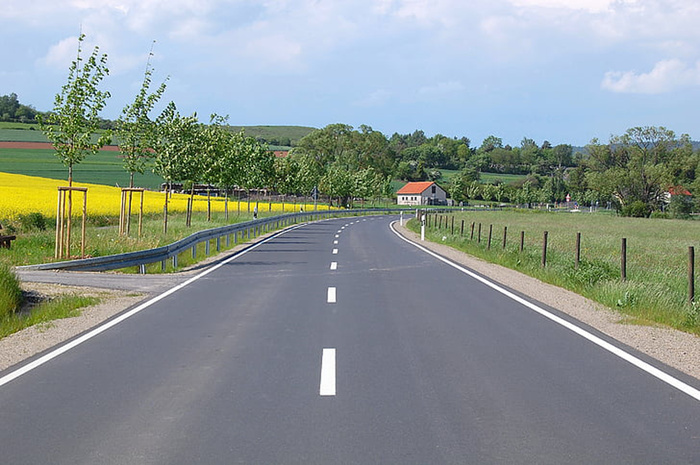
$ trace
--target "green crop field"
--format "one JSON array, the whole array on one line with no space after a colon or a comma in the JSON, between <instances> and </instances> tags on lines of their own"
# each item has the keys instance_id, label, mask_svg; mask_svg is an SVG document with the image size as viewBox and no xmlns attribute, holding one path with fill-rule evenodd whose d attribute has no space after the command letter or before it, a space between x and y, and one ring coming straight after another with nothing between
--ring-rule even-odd
<instances>
[{"instance_id":1,"label":"green crop field","mask_svg":"<svg viewBox=\"0 0 700 465\"><path fill-rule=\"evenodd\" d=\"M517 270L547 282L569 289L628 315L631 322L650 324L658 323L700 334L700 316L697 305L688 304L688 246L699 247L700 223L695 221L616 217L608 212L588 213L553 213L516 210L495 212L454 212L455 232L445 226L452 221L445 217L442 229L436 228L434 219L428 229L426 237L436 242L442 242L476 256ZM627 239L627 281L621 280L621 238ZM581 232L581 261L577 269L575 265L576 232ZM548 231L547 264L543 269L541 262L544 231ZM520 231L525 233L524 251L519 251ZM488 249L488 231L493 227L492 248ZM502 243L504 227L507 227L507 241L505 250ZM475 237L471 237L471 223L475 223ZM482 231L480 243L477 234L479 223ZM465 223L464 235L461 234L462 219ZM412 228L417 231L418 226L413 223Z\"/></svg>"},{"instance_id":2,"label":"green crop field","mask_svg":"<svg viewBox=\"0 0 700 465\"><path fill-rule=\"evenodd\" d=\"M0 172L67 180L68 170L55 155L53 150L15 149L8 149L0 148ZM123 168L119 152L109 151L104 151L92 156L86 157L82 163L74 166L74 181L124 187L129 185L129 175ZM135 186L153 189L158 189L163 180L150 171L146 171L143 175L135 174Z\"/></svg>"}]
</instances>

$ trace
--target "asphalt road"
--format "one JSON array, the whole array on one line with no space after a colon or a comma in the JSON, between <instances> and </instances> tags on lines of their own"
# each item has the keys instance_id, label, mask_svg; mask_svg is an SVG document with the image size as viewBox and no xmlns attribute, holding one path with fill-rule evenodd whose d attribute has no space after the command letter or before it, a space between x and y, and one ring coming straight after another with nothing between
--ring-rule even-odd
<instances>
[{"instance_id":1,"label":"asphalt road","mask_svg":"<svg viewBox=\"0 0 700 465\"><path fill-rule=\"evenodd\" d=\"M281 234L113 320L110 327L73 343L61 355L44 354L0 375L0 460L4 464L425 464L700 463L700 400L693 396L698 383L622 347L625 353L657 366L672 378L660 379L614 353L409 244L392 232L387 217L333 220L305 225ZM544 311L565 319L554 310L539 306ZM668 384L677 381L689 391Z\"/></svg>"}]
</instances>

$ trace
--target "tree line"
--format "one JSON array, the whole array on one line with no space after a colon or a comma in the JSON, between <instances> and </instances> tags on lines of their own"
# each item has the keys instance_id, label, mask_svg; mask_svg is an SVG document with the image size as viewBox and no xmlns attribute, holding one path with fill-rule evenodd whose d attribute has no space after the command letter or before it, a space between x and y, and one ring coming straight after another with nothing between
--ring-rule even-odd
<instances>
[{"instance_id":1,"label":"tree line","mask_svg":"<svg viewBox=\"0 0 700 465\"><path fill-rule=\"evenodd\" d=\"M546 140L540 144L526 137L515 147L503 143L501 138L491 135L475 148L468 137L427 136L420 130L388 137L366 125L357 128L344 124L332 124L312 132L299 140L287 157L275 158L265 144L240 132L230 132L226 116L212 115L208 123L201 123L195 114L183 117L171 101L158 116L150 115L167 88L165 80L155 91L151 91L152 69L148 61L141 89L109 131L98 131L104 121L99 114L110 94L100 88L101 81L108 75L107 56L96 47L88 58L81 57L84 36L80 36L77 59L71 64L67 83L56 97L53 111L35 116L69 172L69 184L72 180L72 166L114 138L118 141L127 171L133 174L150 168L168 183L205 183L225 188L270 189L278 193L305 196L321 194L340 205L352 205L355 200L392 196L391 180L397 179L406 181L435 180L441 182L456 203L482 200L523 204L564 202L568 199L582 205L610 204L627 216L663 215L665 210L678 217L686 217L699 208L691 195L700 189L700 152L694 150L688 134L678 135L665 127L634 127L604 143L594 138L584 149L575 151L569 144L553 145ZM519 176L516 182L481 183L482 172ZM442 170L457 171L445 181Z\"/></svg>"}]
</instances>

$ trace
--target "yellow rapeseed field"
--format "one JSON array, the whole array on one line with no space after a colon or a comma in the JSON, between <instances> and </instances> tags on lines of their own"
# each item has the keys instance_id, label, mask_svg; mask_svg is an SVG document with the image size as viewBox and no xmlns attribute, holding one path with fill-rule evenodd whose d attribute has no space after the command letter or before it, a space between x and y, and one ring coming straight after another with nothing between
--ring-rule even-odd
<instances>
[{"instance_id":1,"label":"yellow rapeseed field","mask_svg":"<svg viewBox=\"0 0 700 465\"><path fill-rule=\"evenodd\" d=\"M13 220L19 215L37 212L55 219L58 199L58 187L67 185L66 181L0 172L0 219ZM94 184L74 183L74 187L87 187L87 216L118 216L121 203L121 189L114 187ZM163 211L164 203L164 193L146 191L144 197L144 213L158 213ZM188 195L182 194L173 194L168 205L169 212L182 212L186 210ZM195 196L194 211L206 211L207 207L206 197ZM82 210L82 193L74 193L73 198L73 210L76 215ZM225 202L220 198L212 198L212 212L224 212ZM139 195L134 193L132 212L138 212ZM282 213L282 204L272 204L272 212ZM230 212L237 210L239 205L234 201L230 201L228 207ZM261 212L267 212L269 208L267 203L261 202L259 208ZM284 204L284 211L291 212L295 207L291 204ZM241 202L240 211L247 211L247 203Z\"/></svg>"}]
</instances>

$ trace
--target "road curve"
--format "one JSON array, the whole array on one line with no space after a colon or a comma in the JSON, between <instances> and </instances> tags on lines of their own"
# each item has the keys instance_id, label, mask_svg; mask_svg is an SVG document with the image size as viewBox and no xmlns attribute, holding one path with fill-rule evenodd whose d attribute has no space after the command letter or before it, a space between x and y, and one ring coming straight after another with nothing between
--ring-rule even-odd
<instances>
[{"instance_id":1,"label":"road curve","mask_svg":"<svg viewBox=\"0 0 700 465\"><path fill-rule=\"evenodd\" d=\"M386 217L329 220L293 228L128 311L105 327L67 344L59 355L43 354L25 362L18 370L0 372L0 435L3 463L134 463L163 464L218 463L416 463L700 463L700 401L559 323L395 236ZM622 350L694 390L698 383L622 346ZM537 308L581 327L555 310L534 303ZM617 347L616 343L586 327L581 330Z\"/></svg>"}]
</instances>

